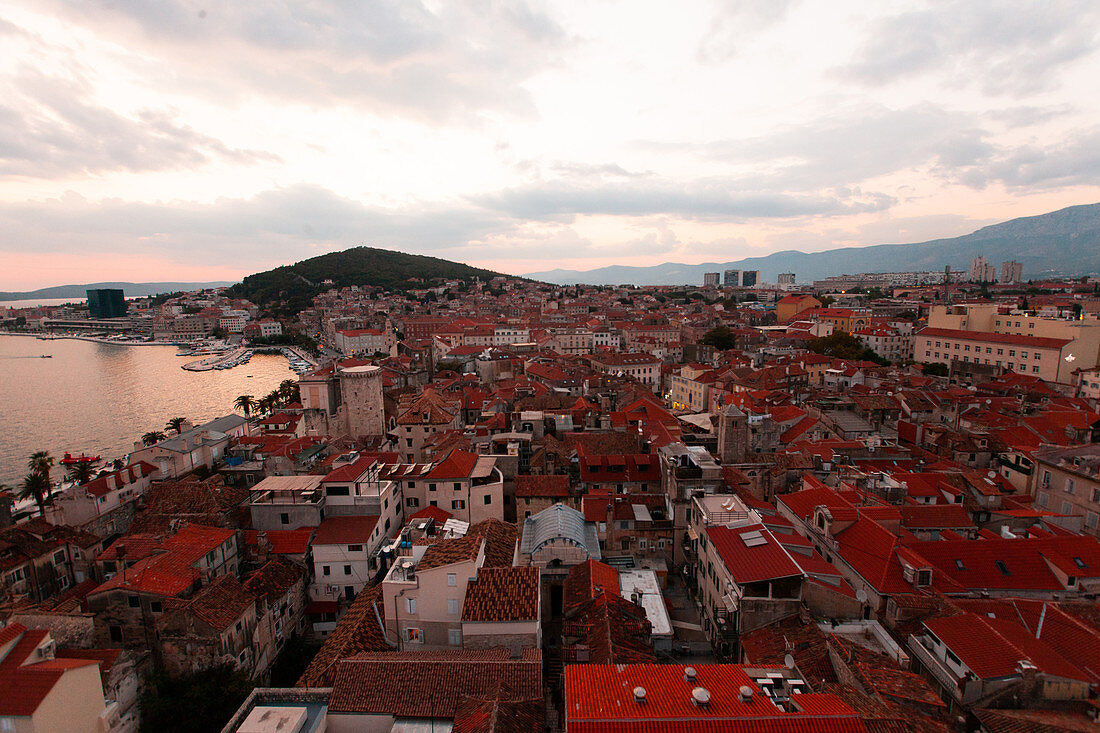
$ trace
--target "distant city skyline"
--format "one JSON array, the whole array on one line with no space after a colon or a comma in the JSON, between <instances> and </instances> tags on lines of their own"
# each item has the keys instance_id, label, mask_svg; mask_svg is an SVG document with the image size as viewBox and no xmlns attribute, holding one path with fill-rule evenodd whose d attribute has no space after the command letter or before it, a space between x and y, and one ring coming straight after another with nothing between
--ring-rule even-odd
<instances>
[{"instance_id":1,"label":"distant city skyline","mask_svg":"<svg viewBox=\"0 0 1100 733\"><path fill-rule=\"evenodd\" d=\"M237 3L216 6L181 0L117 6L53 0L0 0L0 91L0 291L97 281L225 280L361 244L439 257L513 274L551 269L734 261L790 248L809 251L962 235L987 224L1100 200L1100 43L1100 7L1091 2L1023 2L994 7L976 3L747 1L734 4L536 3L495 7L458 3L293 4Z\"/></svg>"}]
</instances>

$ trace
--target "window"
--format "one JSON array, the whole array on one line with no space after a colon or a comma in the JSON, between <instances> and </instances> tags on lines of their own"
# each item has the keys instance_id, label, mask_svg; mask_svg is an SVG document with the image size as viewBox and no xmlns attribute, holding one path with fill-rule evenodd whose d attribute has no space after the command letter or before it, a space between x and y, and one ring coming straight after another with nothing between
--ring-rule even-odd
<instances>
[{"instance_id":1,"label":"window","mask_svg":"<svg viewBox=\"0 0 1100 733\"><path fill-rule=\"evenodd\" d=\"M53 554L53 562L55 566L64 564L66 559L65 552L64 550L59 550Z\"/></svg>"},{"instance_id":2,"label":"window","mask_svg":"<svg viewBox=\"0 0 1100 733\"><path fill-rule=\"evenodd\" d=\"M1090 511L1086 513L1085 525L1092 529L1100 528L1100 514Z\"/></svg>"},{"instance_id":3,"label":"window","mask_svg":"<svg viewBox=\"0 0 1100 733\"><path fill-rule=\"evenodd\" d=\"M154 613L158 613L162 612L162 601L152 601L150 605L151 611Z\"/></svg>"},{"instance_id":4,"label":"window","mask_svg":"<svg viewBox=\"0 0 1100 733\"><path fill-rule=\"evenodd\" d=\"M965 570L967 569L962 559L957 558L954 560L957 570Z\"/></svg>"},{"instance_id":5,"label":"window","mask_svg":"<svg viewBox=\"0 0 1100 733\"><path fill-rule=\"evenodd\" d=\"M451 502L452 509L465 509L465 500L455 500Z\"/></svg>"},{"instance_id":6,"label":"window","mask_svg":"<svg viewBox=\"0 0 1100 733\"><path fill-rule=\"evenodd\" d=\"M407 613L412 614L417 614L417 604L415 598L407 598L406 601Z\"/></svg>"},{"instance_id":7,"label":"window","mask_svg":"<svg viewBox=\"0 0 1100 733\"><path fill-rule=\"evenodd\" d=\"M1067 478L1065 485L1065 493L1072 495L1075 493L1075 481L1071 478Z\"/></svg>"},{"instance_id":8,"label":"window","mask_svg":"<svg viewBox=\"0 0 1100 733\"><path fill-rule=\"evenodd\" d=\"M1063 501L1061 507L1061 513L1065 515L1069 515L1073 514L1073 506L1068 502Z\"/></svg>"},{"instance_id":9,"label":"window","mask_svg":"<svg viewBox=\"0 0 1100 733\"><path fill-rule=\"evenodd\" d=\"M348 545L348 552L362 552L362 544L354 544L352 545Z\"/></svg>"},{"instance_id":10,"label":"window","mask_svg":"<svg viewBox=\"0 0 1100 733\"><path fill-rule=\"evenodd\" d=\"M128 603L129 608L138 608L140 605L140 600L138 596L134 595L131 595L127 597Z\"/></svg>"},{"instance_id":11,"label":"window","mask_svg":"<svg viewBox=\"0 0 1100 733\"><path fill-rule=\"evenodd\" d=\"M331 573L330 566L326 565L322 566L322 574L325 576L329 576Z\"/></svg>"},{"instance_id":12,"label":"window","mask_svg":"<svg viewBox=\"0 0 1100 733\"><path fill-rule=\"evenodd\" d=\"M285 525L289 525L289 513L280 513L280 524Z\"/></svg>"},{"instance_id":13,"label":"window","mask_svg":"<svg viewBox=\"0 0 1100 733\"><path fill-rule=\"evenodd\" d=\"M114 643L121 643L123 640L123 636L121 626L113 625L109 627L109 631L110 641Z\"/></svg>"},{"instance_id":14,"label":"window","mask_svg":"<svg viewBox=\"0 0 1100 733\"><path fill-rule=\"evenodd\" d=\"M421 643L422 641L421 633L419 628L406 628L406 641L409 643Z\"/></svg>"},{"instance_id":15,"label":"window","mask_svg":"<svg viewBox=\"0 0 1100 733\"><path fill-rule=\"evenodd\" d=\"M483 498L483 504L488 505L492 504L492 498L491 494L486 494Z\"/></svg>"},{"instance_id":16,"label":"window","mask_svg":"<svg viewBox=\"0 0 1100 733\"><path fill-rule=\"evenodd\" d=\"M352 569L351 565L344 565L343 568L344 575L350 575L351 573L351 569Z\"/></svg>"},{"instance_id":17,"label":"window","mask_svg":"<svg viewBox=\"0 0 1100 733\"><path fill-rule=\"evenodd\" d=\"M419 506L419 499L415 497L406 497L406 506L414 508Z\"/></svg>"},{"instance_id":18,"label":"window","mask_svg":"<svg viewBox=\"0 0 1100 733\"><path fill-rule=\"evenodd\" d=\"M458 491L462 490L462 486L460 482L454 482L453 485L453 490Z\"/></svg>"},{"instance_id":19,"label":"window","mask_svg":"<svg viewBox=\"0 0 1100 733\"><path fill-rule=\"evenodd\" d=\"M451 587L457 587L457 577L455 573L447 573L447 585Z\"/></svg>"},{"instance_id":20,"label":"window","mask_svg":"<svg viewBox=\"0 0 1100 733\"><path fill-rule=\"evenodd\" d=\"M459 611L458 599L448 599L447 603L448 609L448 613L451 615L458 615Z\"/></svg>"},{"instance_id":21,"label":"window","mask_svg":"<svg viewBox=\"0 0 1100 733\"><path fill-rule=\"evenodd\" d=\"M350 496L350 489L346 486L331 486L326 489L326 495L331 496Z\"/></svg>"},{"instance_id":22,"label":"window","mask_svg":"<svg viewBox=\"0 0 1100 733\"><path fill-rule=\"evenodd\" d=\"M1042 484L1045 486L1049 485L1051 480L1051 475L1050 471L1044 471L1042 478Z\"/></svg>"},{"instance_id":23,"label":"window","mask_svg":"<svg viewBox=\"0 0 1100 733\"><path fill-rule=\"evenodd\" d=\"M448 634L448 641L450 646L461 646L462 642L462 634L460 629L449 629Z\"/></svg>"},{"instance_id":24,"label":"window","mask_svg":"<svg viewBox=\"0 0 1100 733\"><path fill-rule=\"evenodd\" d=\"M436 491L437 489L437 484L435 483L429 483L429 491Z\"/></svg>"},{"instance_id":25,"label":"window","mask_svg":"<svg viewBox=\"0 0 1100 733\"><path fill-rule=\"evenodd\" d=\"M1044 508L1048 507L1049 501L1049 494L1045 492L1038 492L1037 497L1037 502L1040 507Z\"/></svg>"},{"instance_id":26,"label":"window","mask_svg":"<svg viewBox=\"0 0 1100 733\"><path fill-rule=\"evenodd\" d=\"M1093 489L1091 493L1091 501L1094 503L1100 503L1100 489Z\"/></svg>"},{"instance_id":27,"label":"window","mask_svg":"<svg viewBox=\"0 0 1100 733\"><path fill-rule=\"evenodd\" d=\"M1001 560L995 560L995 564L997 568L1002 574L1006 576L1011 575L1011 572L1007 568L1006 564Z\"/></svg>"}]
</instances>

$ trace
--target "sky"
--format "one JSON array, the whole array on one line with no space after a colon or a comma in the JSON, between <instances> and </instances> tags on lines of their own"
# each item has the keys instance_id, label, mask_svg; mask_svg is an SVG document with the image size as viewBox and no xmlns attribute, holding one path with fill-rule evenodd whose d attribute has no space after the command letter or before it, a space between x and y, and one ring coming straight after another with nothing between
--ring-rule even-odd
<instances>
[{"instance_id":1,"label":"sky","mask_svg":"<svg viewBox=\"0 0 1100 733\"><path fill-rule=\"evenodd\" d=\"M106 280L234 280L253 272L361 244L431 255L510 273L678 262L729 261L791 248L806 251L961 235L990 223L1100 200L1100 4L1094 0L875 2L767 0L724 2L405 0L263 0L0 0L0 291Z\"/></svg>"}]
</instances>

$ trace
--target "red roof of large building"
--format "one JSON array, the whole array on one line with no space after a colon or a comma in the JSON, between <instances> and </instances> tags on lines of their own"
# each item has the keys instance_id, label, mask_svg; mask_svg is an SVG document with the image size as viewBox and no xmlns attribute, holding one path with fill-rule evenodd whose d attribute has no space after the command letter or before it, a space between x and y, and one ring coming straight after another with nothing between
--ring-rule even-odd
<instances>
[{"instance_id":1,"label":"red roof of large building","mask_svg":"<svg viewBox=\"0 0 1100 733\"><path fill-rule=\"evenodd\" d=\"M926 327L915 335L929 337L973 341L978 341L1030 347L1035 348L1060 349L1071 341L1071 340L1046 337L1039 337L1022 335Z\"/></svg>"},{"instance_id":2,"label":"red roof of large building","mask_svg":"<svg viewBox=\"0 0 1100 733\"><path fill-rule=\"evenodd\" d=\"M695 679L687 677L684 666L676 664L634 664L618 665L584 664L565 667L565 698L566 732L573 733L616 731L821 731L837 732L866 730L858 713L833 694L795 694L790 698L795 711L789 712L775 705L756 685L741 664L702 664L694 666ZM707 703L699 705L692 692L700 688L707 692ZM741 687L748 687L754 694L747 700L741 700ZM786 670L782 667L757 667L753 670ZM635 692L640 687L644 694L644 701L637 700Z\"/></svg>"}]
</instances>

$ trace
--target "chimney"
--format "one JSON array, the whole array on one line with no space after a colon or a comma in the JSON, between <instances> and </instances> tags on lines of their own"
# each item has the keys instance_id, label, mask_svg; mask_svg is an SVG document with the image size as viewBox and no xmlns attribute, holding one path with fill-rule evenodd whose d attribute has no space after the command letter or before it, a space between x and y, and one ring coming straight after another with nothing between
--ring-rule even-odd
<instances>
[{"instance_id":1,"label":"chimney","mask_svg":"<svg viewBox=\"0 0 1100 733\"><path fill-rule=\"evenodd\" d=\"M645 688L639 686L634 688L633 693L635 701L640 704L645 703L646 699L646 692Z\"/></svg>"},{"instance_id":2,"label":"chimney","mask_svg":"<svg viewBox=\"0 0 1100 733\"><path fill-rule=\"evenodd\" d=\"M708 707L710 700L710 694L708 690L702 687L695 687L691 692L692 702L698 707ZM743 693L745 688L741 688Z\"/></svg>"},{"instance_id":3,"label":"chimney","mask_svg":"<svg viewBox=\"0 0 1100 733\"><path fill-rule=\"evenodd\" d=\"M695 667L690 667L685 667L684 671L685 681L690 682L695 682L697 674Z\"/></svg>"},{"instance_id":4,"label":"chimney","mask_svg":"<svg viewBox=\"0 0 1100 733\"><path fill-rule=\"evenodd\" d=\"M747 685L742 685L739 690L739 700L743 703L751 703L753 698L753 689Z\"/></svg>"}]
</instances>

